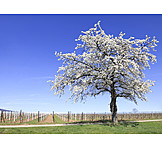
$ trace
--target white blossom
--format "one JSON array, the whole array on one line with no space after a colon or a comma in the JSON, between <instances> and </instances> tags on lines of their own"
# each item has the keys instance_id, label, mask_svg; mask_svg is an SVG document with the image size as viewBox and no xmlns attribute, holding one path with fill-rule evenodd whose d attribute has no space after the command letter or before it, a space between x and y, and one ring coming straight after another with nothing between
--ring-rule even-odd
<instances>
[{"instance_id":1,"label":"white blossom","mask_svg":"<svg viewBox=\"0 0 162 162\"><path fill-rule=\"evenodd\" d=\"M87 96L95 96L101 93L108 93L112 94L113 89L116 97L124 97L128 99L137 103L136 98L138 98L142 100L146 100L145 94L148 92L151 92L150 87L154 85L154 82L145 79L144 71L146 68L150 68L150 63L156 62L156 56L151 53L151 50L155 51L155 46L156 48L158 42L154 36L152 40L146 35L146 39L135 39L133 36L127 39L123 37L126 34L121 32L117 38L112 35L107 35L101 27L99 21L95 26L87 31L82 31L82 34L75 40L79 42L75 49L80 51L79 52L75 51L71 53L62 54L57 52L55 53L59 60L63 60L63 65L59 68L58 73L54 81L49 81L53 84L52 86L52 90L55 90L55 94L63 95L66 86L70 86L69 90L72 92L70 99L74 99L75 102L86 99ZM82 53L81 50L78 49L82 49Z\"/></svg>"}]
</instances>

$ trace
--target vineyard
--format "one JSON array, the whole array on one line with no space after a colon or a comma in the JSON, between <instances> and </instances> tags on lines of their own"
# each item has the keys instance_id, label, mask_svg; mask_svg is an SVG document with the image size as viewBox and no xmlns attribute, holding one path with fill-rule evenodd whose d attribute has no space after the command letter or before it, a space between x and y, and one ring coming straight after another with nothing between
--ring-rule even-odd
<instances>
[{"instance_id":1,"label":"vineyard","mask_svg":"<svg viewBox=\"0 0 162 162\"><path fill-rule=\"evenodd\" d=\"M54 110L52 113L48 113L34 112L28 113L30 112L23 112L22 110L18 111L14 111L2 109L0 109L0 124L32 124L51 123L55 123L82 122L86 122L105 121L110 121L113 119L112 118L110 113L94 113L70 113L72 112L64 113L55 113L54 115ZM162 113L119 113L118 116L118 120L120 121L133 120L137 121L136 120L158 119L162 119Z\"/></svg>"},{"instance_id":2,"label":"vineyard","mask_svg":"<svg viewBox=\"0 0 162 162\"><path fill-rule=\"evenodd\" d=\"M112 119L112 118L111 114L105 113L83 113L83 112L79 114L80 113L73 113L68 112L68 113L62 114L58 114L56 115L64 121L67 122L88 121L111 121ZM122 120L120 121L127 120L138 120L155 119L161 119L162 117L162 113L119 113L118 116L118 120Z\"/></svg>"},{"instance_id":3,"label":"vineyard","mask_svg":"<svg viewBox=\"0 0 162 162\"><path fill-rule=\"evenodd\" d=\"M49 114L45 113L40 113L39 111L35 113L23 112L21 109L18 113L18 111L14 111L2 109L0 109L0 122L4 124L15 123L15 124L20 123L24 123L28 122L29 123L42 122L46 119Z\"/></svg>"}]
</instances>

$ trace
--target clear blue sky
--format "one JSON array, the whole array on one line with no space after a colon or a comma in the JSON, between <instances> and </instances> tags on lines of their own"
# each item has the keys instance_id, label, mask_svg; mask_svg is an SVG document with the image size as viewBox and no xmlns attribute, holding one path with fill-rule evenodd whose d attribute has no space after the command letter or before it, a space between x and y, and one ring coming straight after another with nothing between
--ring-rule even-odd
<instances>
[{"instance_id":1,"label":"clear blue sky","mask_svg":"<svg viewBox=\"0 0 162 162\"><path fill-rule=\"evenodd\" d=\"M86 104L80 103L73 104L72 101L65 102L69 95L68 91L65 96L60 98L53 94L47 81L54 78L57 73L58 68L62 62L57 60L54 54L55 51L72 52L76 44L75 40L80 35L82 30L85 31L92 27L96 23L101 19L101 25L107 34L112 34L116 36L122 31L126 33L125 38L132 36L136 38L145 38L146 34L151 37L155 35L158 40L160 41L158 45L156 55L158 60L156 64L151 65L151 70L146 71L146 76L148 79L155 80L156 82L155 86L151 88L153 92L147 95L149 102L139 101L137 106L133 103L124 99L120 99L117 103L119 112L131 112L133 108L137 108L140 111L162 111L162 97L161 93L162 89L162 29L162 15L0 15L0 107L3 108L15 110L22 110L27 112L36 111L49 112L53 111L58 112L65 112L69 111L76 112L109 112L109 104L110 100L109 95L99 96L96 99L92 98L88 98Z\"/></svg>"}]
</instances>

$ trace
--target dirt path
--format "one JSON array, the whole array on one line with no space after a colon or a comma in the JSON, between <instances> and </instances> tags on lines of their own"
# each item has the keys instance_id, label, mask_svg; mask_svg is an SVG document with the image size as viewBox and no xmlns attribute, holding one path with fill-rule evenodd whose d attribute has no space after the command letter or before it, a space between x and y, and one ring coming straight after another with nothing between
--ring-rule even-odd
<instances>
[{"instance_id":1,"label":"dirt path","mask_svg":"<svg viewBox=\"0 0 162 162\"><path fill-rule=\"evenodd\" d=\"M132 121L128 121L131 122L147 122L158 121L162 121L162 119L156 119L154 120L144 120Z\"/></svg>"},{"instance_id":2,"label":"dirt path","mask_svg":"<svg viewBox=\"0 0 162 162\"><path fill-rule=\"evenodd\" d=\"M52 115L48 115L45 119L46 120L44 120L39 123L53 123L53 120Z\"/></svg>"},{"instance_id":3,"label":"dirt path","mask_svg":"<svg viewBox=\"0 0 162 162\"><path fill-rule=\"evenodd\" d=\"M103 124L107 124L105 123L76 123L74 124L49 124L35 125L0 125L0 128L10 128L25 127L43 127L58 126L64 126L79 125L90 125ZM147 120L133 121L128 121L131 122L143 122L158 121L162 121L162 119L158 119L156 120ZM51 119L50 114L49 117L48 121L52 120Z\"/></svg>"}]
</instances>

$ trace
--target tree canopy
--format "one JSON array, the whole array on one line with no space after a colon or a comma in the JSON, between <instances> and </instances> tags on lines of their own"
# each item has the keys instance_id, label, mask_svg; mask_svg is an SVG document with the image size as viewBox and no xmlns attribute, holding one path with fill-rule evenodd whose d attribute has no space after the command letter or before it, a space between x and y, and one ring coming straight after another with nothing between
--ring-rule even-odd
<instances>
[{"instance_id":1,"label":"tree canopy","mask_svg":"<svg viewBox=\"0 0 162 162\"><path fill-rule=\"evenodd\" d=\"M71 99L73 97L75 97L75 102L79 99L83 100L87 95L91 96L95 96L101 93L107 92L111 92L111 86L113 82L115 87L117 97L124 97L128 99L132 100L136 102L135 97L146 100L145 93L152 91L148 88L155 84L149 80L144 81L145 76L143 72L146 68L150 68L149 61L152 63L156 62L156 56L150 53L150 49L155 50L154 48L158 42L154 36L152 40L146 35L146 39L136 39L133 37L126 39L122 37L126 34L121 32L118 37L113 38L113 35L107 35L101 27L99 22L93 26L95 27L90 29L87 31L82 31L83 35L80 35L76 41L81 41L83 44L77 44L76 50L80 48L84 49L82 53L78 54L75 51L71 53L62 54L62 52L58 53L56 51L55 55L60 57L59 60L64 60L63 65L59 67L58 74L55 79L55 81L50 81L54 84L52 87L53 91L55 88L57 94L63 95L65 86L69 85L72 93ZM63 71L63 73L60 72Z\"/></svg>"},{"instance_id":2,"label":"tree canopy","mask_svg":"<svg viewBox=\"0 0 162 162\"><path fill-rule=\"evenodd\" d=\"M156 62L156 56L151 53L151 51L155 51L158 42L154 36L152 40L146 35L145 39L136 39L133 37L128 38L124 38L125 33L120 33L118 37L114 37L113 35L107 35L101 27L100 21L87 31L82 31L82 33L76 41L78 41L77 45L74 52L70 53L66 53L58 52L55 53L59 60L63 60L63 63L61 67L59 67L58 74L52 82L52 90L55 90L55 94L63 95L66 86L70 87L69 89L72 93L69 99L74 99L74 103L75 102L84 100L87 96L94 96L98 95L102 93L110 93L112 97L116 98L119 97L123 97L136 103L137 103L136 97L142 100L146 100L145 94L148 92L151 92L150 87L154 85L154 81L144 79L145 77L144 71L146 68L150 68L150 64Z\"/></svg>"}]
</instances>

